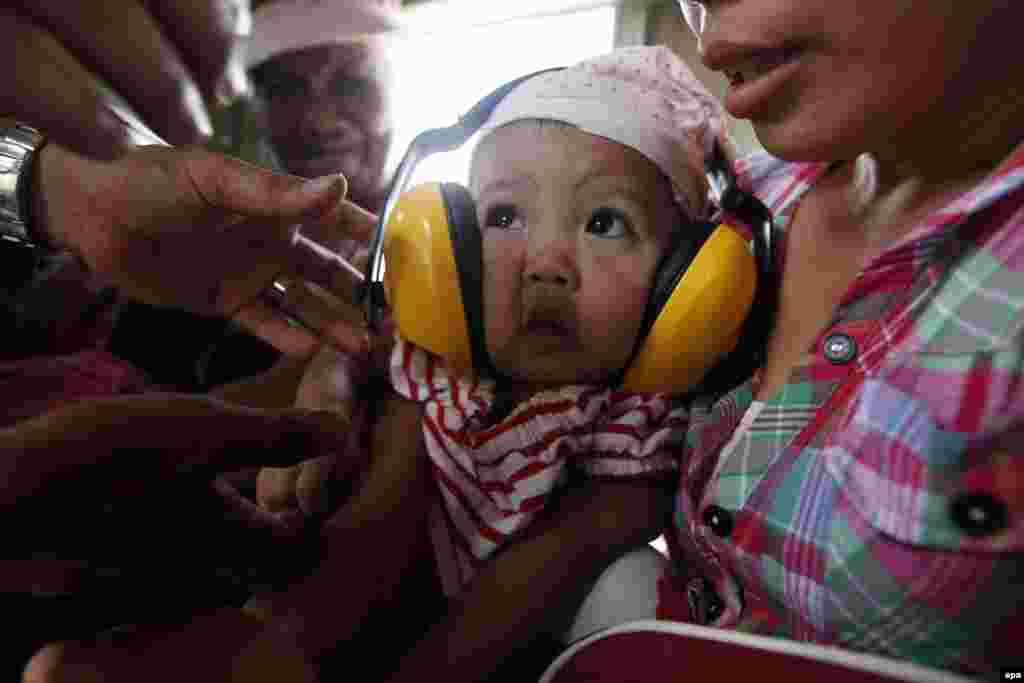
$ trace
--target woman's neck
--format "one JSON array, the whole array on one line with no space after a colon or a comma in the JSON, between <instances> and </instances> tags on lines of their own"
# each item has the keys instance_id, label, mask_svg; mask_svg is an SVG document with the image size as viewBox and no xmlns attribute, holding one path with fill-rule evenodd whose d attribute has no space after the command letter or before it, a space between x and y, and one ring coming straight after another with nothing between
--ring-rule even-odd
<instances>
[{"instance_id":1,"label":"woman's neck","mask_svg":"<svg viewBox=\"0 0 1024 683\"><path fill-rule=\"evenodd\" d=\"M914 130L904 130L859 160L861 171L848 172L850 208L858 215L868 219L865 226L873 232L874 240L884 241L900 235L911 225L974 187L997 168L1024 140L1024 73L1020 85L1008 84L1001 88L988 90L992 95L977 93L958 110L926 117ZM874 175L868 183L859 178L866 168Z\"/></svg>"},{"instance_id":2,"label":"woman's neck","mask_svg":"<svg viewBox=\"0 0 1024 683\"><path fill-rule=\"evenodd\" d=\"M874 154L866 153L851 161L837 164L823 181L826 186L831 186L842 199L843 212L849 219L835 221L825 228L836 239L861 243L870 252L878 252L899 239L928 216L975 187L998 167L1024 140L1019 128L1008 129L1010 134L1004 134L1002 141L993 137L975 142L933 144L934 150L925 150L918 154L910 153L904 146L904 153L898 157L895 151Z\"/></svg>"}]
</instances>

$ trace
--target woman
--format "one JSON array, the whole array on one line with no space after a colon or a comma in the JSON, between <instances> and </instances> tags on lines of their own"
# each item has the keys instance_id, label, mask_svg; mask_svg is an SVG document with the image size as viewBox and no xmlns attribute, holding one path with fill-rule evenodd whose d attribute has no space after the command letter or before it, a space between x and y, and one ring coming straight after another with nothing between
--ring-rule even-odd
<instances>
[{"instance_id":1,"label":"woman","mask_svg":"<svg viewBox=\"0 0 1024 683\"><path fill-rule=\"evenodd\" d=\"M1006 58L1006 46L1024 18L1024 5L1006 1L903 0L838 3L819 0L735 0L680 3L700 40L703 62L730 77L724 104L733 115L750 120L768 153L741 164L741 179L772 208L780 231L781 302L764 365L750 380L721 398L696 402L669 544L679 567L677 620L880 653L937 668L986 673L1018 662L1024 615L1024 495L1022 491L1024 420L1024 345L1021 338L1024 266L1024 60ZM666 659L648 658L654 671L687 672L688 642L668 642ZM668 635L630 640L628 659L603 656L601 662L643 661Z\"/></svg>"}]
</instances>

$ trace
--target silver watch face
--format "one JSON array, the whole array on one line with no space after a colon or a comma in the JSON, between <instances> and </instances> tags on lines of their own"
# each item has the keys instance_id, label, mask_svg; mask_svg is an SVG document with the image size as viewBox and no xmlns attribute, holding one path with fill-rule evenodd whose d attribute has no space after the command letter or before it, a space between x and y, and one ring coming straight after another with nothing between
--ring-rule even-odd
<instances>
[{"instance_id":1,"label":"silver watch face","mask_svg":"<svg viewBox=\"0 0 1024 683\"><path fill-rule=\"evenodd\" d=\"M26 163L42 141L42 137L33 129L20 125L0 129L0 235L25 241L29 239L21 204L20 195L24 188L27 175L30 170L30 164Z\"/></svg>"}]
</instances>

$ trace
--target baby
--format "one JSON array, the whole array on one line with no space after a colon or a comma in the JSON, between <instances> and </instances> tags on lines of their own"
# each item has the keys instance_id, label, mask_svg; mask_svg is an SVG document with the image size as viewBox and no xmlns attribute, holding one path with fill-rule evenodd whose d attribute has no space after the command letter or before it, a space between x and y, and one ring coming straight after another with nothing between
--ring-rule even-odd
<instances>
[{"instance_id":1,"label":"baby","mask_svg":"<svg viewBox=\"0 0 1024 683\"><path fill-rule=\"evenodd\" d=\"M615 384L635 354L656 269L670 252L695 237L711 213L703 171L705 155L722 130L719 106L675 55L661 46L624 49L527 80L503 99L482 129L472 160L469 183L482 236L483 268L482 293L486 347L496 377L457 368L397 335L390 365L391 385L406 413L404 429L378 424L371 470L355 494L332 519L344 519L348 530L389 517L404 519L404 535L393 526L373 534L374 549L364 585L346 552L346 562L326 562L304 588L261 599L251 604L268 618L284 618L321 652L347 639L401 581L396 576L410 564L407 547L393 550L425 518L417 533L429 535L429 552L416 557L431 584L461 605L427 633L403 663L399 676L458 661L461 677L486 676L512 646L545 629L561 628L595 578L620 553L657 535L670 508L669 494L688 419L679 396L622 392ZM295 506L323 511L324 461L288 470L265 469L260 478L260 502L274 510ZM349 379L340 358L328 350L309 367L298 396L303 407L351 410ZM336 605L324 596L344 595ZM311 618L317 608L332 614Z\"/></svg>"}]
</instances>

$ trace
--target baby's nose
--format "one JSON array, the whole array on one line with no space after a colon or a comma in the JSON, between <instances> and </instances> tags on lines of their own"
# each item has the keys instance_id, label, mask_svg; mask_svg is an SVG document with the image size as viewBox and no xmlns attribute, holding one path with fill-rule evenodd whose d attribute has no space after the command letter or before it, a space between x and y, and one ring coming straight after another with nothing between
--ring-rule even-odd
<instances>
[{"instance_id":1,"label":"baby's nose","mask_svg":"<svg viewBox=\"0 0 1024 683\"><path fill-rule=\"evenodd\" d=\"M579 276L571 255L562 250L549 250L530 259L524 272L527 284L533 286L542 285L574 291L579 287Z\"/></svg>"},{"instance_id":2,"label":"baby's nose","mask_svg":"<svg viewBox=\"0 0 1024 683\"><path fill-rule=\"evenodd\" d=\"M541 284L548 284L566 286L569 284L570 279L567 273L552 269L539 269L529 273L527 276L532 283Z\"/></svg>"}]
</instances>

